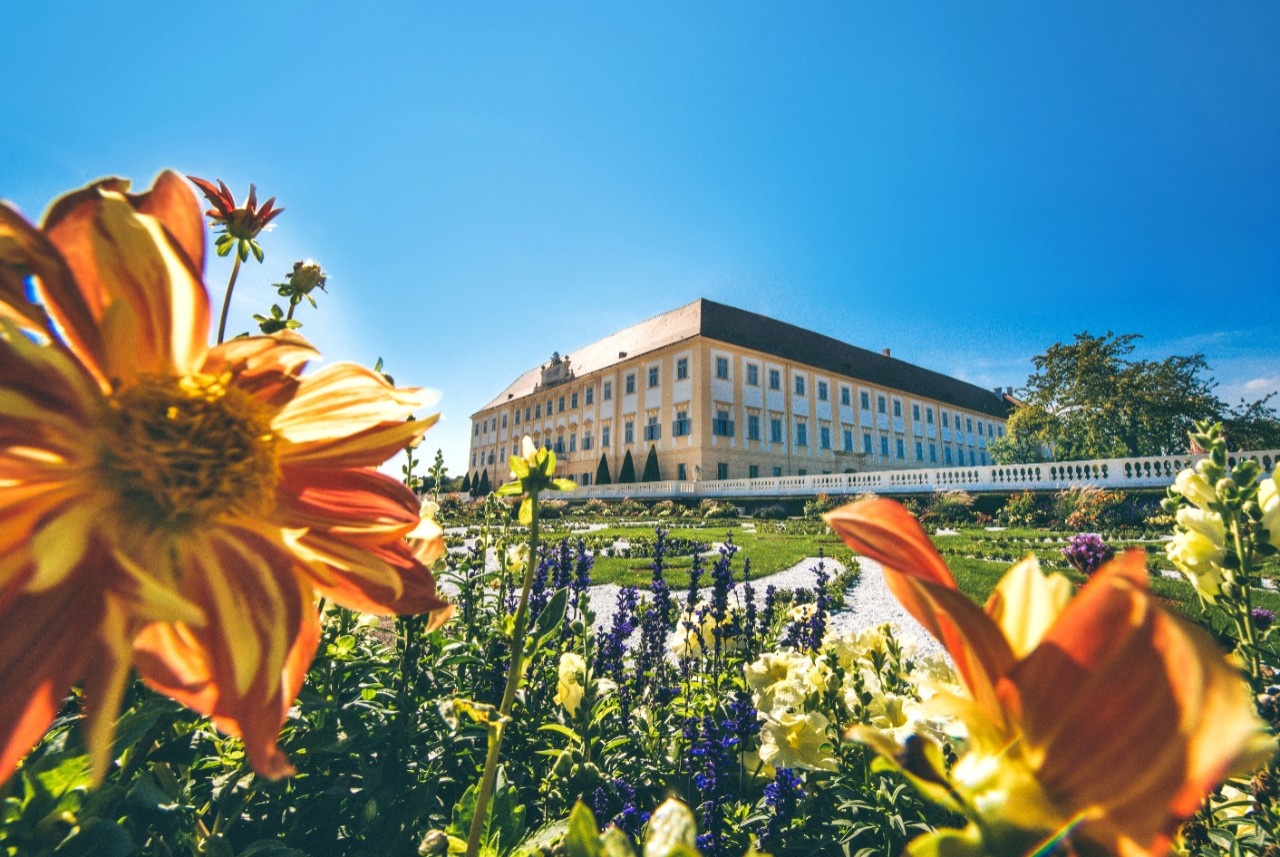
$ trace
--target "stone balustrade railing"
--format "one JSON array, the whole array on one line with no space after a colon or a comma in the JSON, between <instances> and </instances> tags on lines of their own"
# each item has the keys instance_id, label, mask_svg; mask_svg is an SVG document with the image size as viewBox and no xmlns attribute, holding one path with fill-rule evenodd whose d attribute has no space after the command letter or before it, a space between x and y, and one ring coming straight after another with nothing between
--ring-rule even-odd
<instances>
[{"instance_id":1,"label":"stone balustrade railing","mask_svg":"<svg viewBox=\"0 0 1280 857\"><path fill-rule=\"evenodd\" d=\"M929 493L957 489L972 492L1053 491L1078 485L1112 489L1162 488L1171 484L1179 471L1194 464L1202 455L1179 455L1028 464L906 469L745 479L649 482L587 486L556 494L556 499L685 498L761 498L815 495L821 493L841 495L868 492L887 494ZM1259 461L1268 474L1280 460L1280 449L1231 453L1231 463L1249 458Z\"/></svg>"}]
</instances>

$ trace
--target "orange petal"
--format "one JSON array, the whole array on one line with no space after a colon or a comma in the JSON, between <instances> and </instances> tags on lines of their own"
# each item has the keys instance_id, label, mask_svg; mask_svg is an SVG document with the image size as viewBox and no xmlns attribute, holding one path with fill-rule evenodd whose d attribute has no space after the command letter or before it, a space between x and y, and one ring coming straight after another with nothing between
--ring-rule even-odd
<instances>
[{"instance_id":1,"label":"orange petal","mask_svg":"<svg viewBox=\"0 0 1280 857\"><path fill-rule=\"evenodd\" d=\"M208 620L204 628L178 623L151 623L134 639L135 659L140 673L149 685L213 719L220 730L243 737L251 765L262 775L273 778L288 775L293 770L277 745L278 733L319 641L310 593L299 583L292 554L271 537L248 526L224 528L183 546L179 561L186 570L184 596L203 607Z\"/></svg>"},{"instance_id":2,"label":"orange petal","mask_svg":"<svg viewBox=\"0 0 1280 857\"><path fill-rule=\"evenodd\" d=\"M425 419L385 423L349 435L299 444L283 444L280 451L280 462L301 465L339 467L377 467L419 438L439 418L436 414Z\"/></svg>"},{"instance_id":3,"label":"orange petal","mask_svg":"<svg viewBox=\"0 0 1280 857\"><path fill-rule=\"evenodd\" d=\"M48 216L45 231L74 274L75 281L103 331L105 366L100 367L108 377L125 378L142 373L174 374L195 370L207 347L209 306L199 270L156 218L136 212L119 182L103 182L58 200Z\"/></svg>"},{"instance_id":4,"label":"orange petal","mask_svg":"<svg viewBox=\"0 0 1280 857\"><path fill-rule=\"evenodd\" d=\"M1037 778L1052 800L1069 814L1083 812L1088 820L1080 833L1115 848L1122 839L1137 853L1161 851L1177 823L1197 810L1201 798L1239 762L1256 761L1263 730L1244 681L1205 633L1158 606L1148 591L1144 553L1130 552L1105 565L1064 611L1036 649L1014 669L999 691L1012 717L1022 728L1029 757L1041 759Z\"/></svg>"},{"instance_id":5,"label":"orange petal","mask_svg":"<svg viewBox=\"0 0 1280 857\"><path fill-rule=\"evenodd\" d=\"M285 528L336 531L350 541L378 546L396 538L407 536L419 522L419 504L413 492L392 477L367 468L311 468L284 466L278 491L277 519Z\"/></svg>"},{"instance_id":6,"label":"orange petal","mask_svg":"<svg viewBox=\"0 0 1280 857\"><path fill-rule=\"evenodd\" d=\"M900 504L878 497L842 506L823 517L849 548L882 564L886 583L897 599L947 650L968 690L989 717L1000 720L1000 710L993 693L997 680L1015 663L1012 651L996 623L955 587L954 579L919 524Z\"/></svg>"},{"instance_id":7,"label":"orange petal","mask_svg":"<svg viewBox=\"0 0 1280 857\"><path fill-rule=\"evenodd\" d=\"M165 170L158 175L151 189L140 194L125 194L137 212L155 217L163 227L175 245L184 253L198 277L203 274L205 259L205 229L197 199L181 176L172 170Z\"/></svg>"},{"instance_id":8,"label":"orange petal","mask_svg":"<svg viewBox=\"0 0 1280 857\"><path fill-rule=\"evenodd\" d=\"M416 558L409 543L402 539L374 548L356 544L332 534L308 532L297 539L298 550L306 559L312 582L318 592L345 607L368 613L412 615L424 613L442 614L433 616L433 627L442 624L451 609L449 604L437 594L434 578L430 570Z\"/></svg>"},{"instance_id":9,"label":"orange petal","mask_svg":"<svg viewBox=\"0 0 1280 857\"><path fill-rule=\"evenodd\" d=\"M82 674L92 650L85 643L99 628L102 617L102 600L85 591L85 580L75 580L61 587L36 595L20 593L12 586L0 590L0 742L0 784L8 779L21 759L36 745L52 721L72 685Z\"/></svg>"},{"instance_id":10,"label":"orange petal","mask_svg":"<svg viewBox=\"0 0 1280 857\"><path fill-rule=\"evenodd\" d=\"M300 337L282 334L276 336L260 336L236 338L221 344L210 350L201 369L203 373L216 376L230 371L235 377L235 385L270 407L278 410L291 400L299 387L301 373L307 362L319 356L313 347Z\"/></svg>"},{"instance_id":11,"label":"orange petal","mask_svg":"<svg viewBox=\"0 0 1280 857\"><path fill-rule=\"evenodd\" d=\"M353 364L338 364L323 369L304 379L298 393L273 421L273 428L287 441L296 444L339 439L393 422L403 421L415 411L430 405L437 397L419 388L398 388L388 384L380 374Z\"/></svg>"}]
</instances>

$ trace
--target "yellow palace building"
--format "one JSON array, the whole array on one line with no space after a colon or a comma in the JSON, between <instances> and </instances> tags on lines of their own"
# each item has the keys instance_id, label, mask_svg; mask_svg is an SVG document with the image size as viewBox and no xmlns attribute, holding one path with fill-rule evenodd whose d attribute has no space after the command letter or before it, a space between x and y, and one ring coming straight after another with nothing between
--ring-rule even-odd
<instances>
[{"instance_id":1,"label":"yellow palace building","mask_svg":"<svg viewBox=\"0 0 1280 857\"><path fill-rule=\"evenodd\" d=\"M889 351L873 352L767 317L703 298L620 331L525 372L473 416L468 468L474 483L486 469L494 486L507 480L507 462L526 434L557 452L557 473L587 486L595 482L602 454L615 483L628 450L639 480L651 447L655 450L662 480L717 480L989 463L987 444L1003 435L1011 391L989 390L891 357Z\"/></svg>"}]
</instances>

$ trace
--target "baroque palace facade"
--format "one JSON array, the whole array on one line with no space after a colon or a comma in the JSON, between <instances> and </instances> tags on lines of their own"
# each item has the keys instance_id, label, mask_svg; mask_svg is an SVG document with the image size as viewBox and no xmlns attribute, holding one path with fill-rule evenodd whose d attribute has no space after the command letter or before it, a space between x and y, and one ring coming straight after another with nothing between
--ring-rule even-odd
<instances>
[{"instance_id":1,"label":"baroque palace facade","mask_svg":"<svg viewBox=\"0 0 1280 857\"><path fill-rule=\"evenodd\" d=\"M662 480L714 480L910 468L988 464L987 443L1001 436L1011 404L1010 391L988 390L891 357L888 350L875 353L754 313L702 299L620 331L525 373L473 415L469 470L474 482L486 470L494 487L508 479L508 460L526 434L557 453L557 474L592 485L602 453L615 483L628 450L639 480L651 447L656 450Z\"/></svg>"}]
</instances>

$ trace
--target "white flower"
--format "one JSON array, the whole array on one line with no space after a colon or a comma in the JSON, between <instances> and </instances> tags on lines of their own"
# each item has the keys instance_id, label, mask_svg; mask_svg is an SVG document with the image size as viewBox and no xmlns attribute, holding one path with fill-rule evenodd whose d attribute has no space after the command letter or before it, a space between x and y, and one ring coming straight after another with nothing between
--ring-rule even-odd
<instances>
[{"instance_id":1,"label":"white flower","mask_svg":"<svg viewBox=\"0 0 1280 857\"><path fill-rule=\"evenodd\" d=\"M760 759L778 768L801 768L813 770L836 770L837 762L828 749L821 746L829 740L826 731L830 721L819 712L781 712L767 717L762 725Z\"/></svg>"},{"instance_id":2,"label":"white flower","mask_svg":"<svg viewBox=\"0 0 1280 857\"><path fill-rule=\"evenodd\" d=\"M1263 513L1262 524L1267 530L1270 543L1280 550L1280 489L1276 486L1280 485L1280 465L1277 465L1272 477L1261 481L1259 486L1258 501Z\"/></svg>"},{"instance_id":3,"label":"white flower","mask_svg":"<svg viewBox=\"0 0 1280 857\"><path fill-rule=\"evenodd\" d=\"M1206 479L1193 469L1184 469L1176 476L1174 489L1189 501L1202 510L1208 511L1211 505L1217 501L1217 495L1213 488Z\"/></svg>"},{"instance_id":4,"label":"white flower","mask_svg":"<svg viewBox=\"0 0 1280 857\"><path fill-rule=\"evenodd\" d=\"M1214 601L1220 593L1223 580L1226 573L1221 564L1225 556L1225 528L1220 515L1192 507L1181 507L1176 514L1176 520L1180 529L1167 547L1167 556L1187 577L1200 595L1210 602Z\"/></svg>"}]
</instances>

